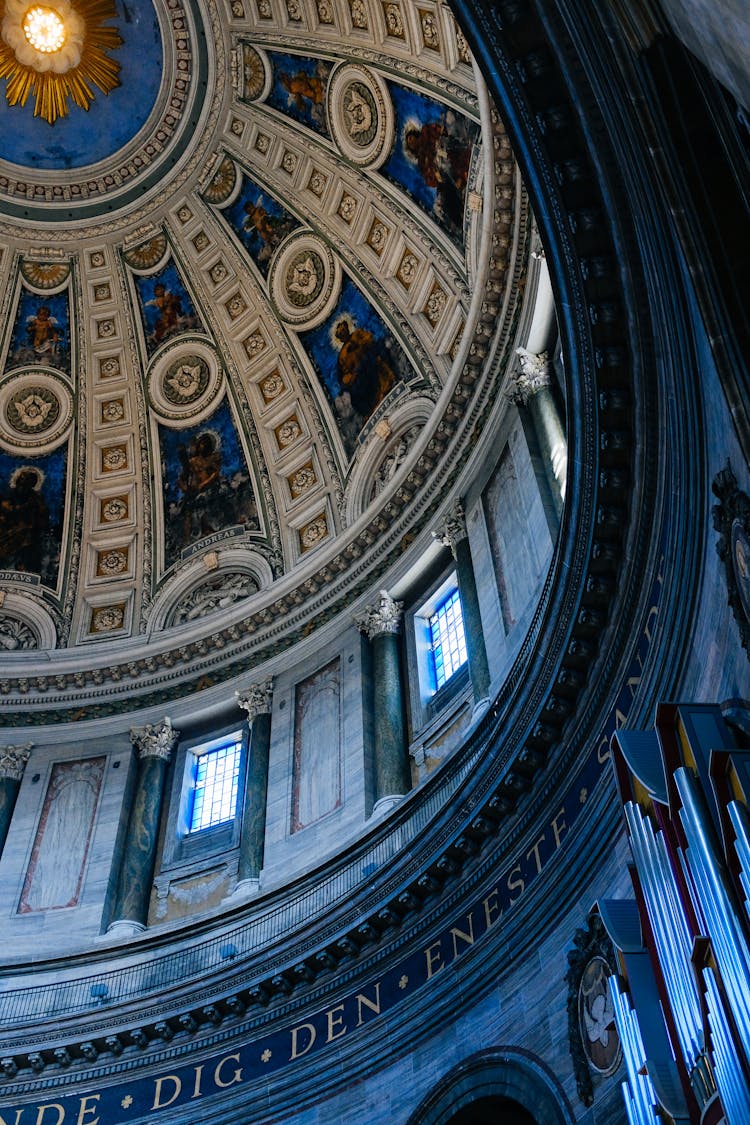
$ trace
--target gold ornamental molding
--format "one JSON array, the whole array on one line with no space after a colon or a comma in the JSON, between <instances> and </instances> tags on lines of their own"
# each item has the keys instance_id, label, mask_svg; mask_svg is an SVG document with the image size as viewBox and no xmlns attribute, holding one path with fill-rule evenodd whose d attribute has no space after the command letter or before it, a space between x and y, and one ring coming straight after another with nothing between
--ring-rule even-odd
<instances>
[{"instance_id":1,"label":"gold ornamental molding","mask_svg":"<svg viewBox=\"0 0 750 1125\"><path fill-rule=\"evenodd\" d=\"M104 24L117 16L114 0L33 0L0 0L0 78L7 78L6 97L9 106L24 105L31 93L35 97L34 114L51 124L68 114L68 97L86 111L94 97L93 85L106 94L119 84L120 65L106 53L123 44L117 29Z\"/></svg>"}]
</instances>

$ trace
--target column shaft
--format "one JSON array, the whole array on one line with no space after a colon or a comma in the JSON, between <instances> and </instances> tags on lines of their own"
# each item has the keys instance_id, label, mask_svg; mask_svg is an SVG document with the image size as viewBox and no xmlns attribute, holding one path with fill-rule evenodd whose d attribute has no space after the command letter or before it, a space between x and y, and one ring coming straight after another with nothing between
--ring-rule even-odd
<instances>
[{"instance_id":1,"label":"column shaft","mask_svg":"<svg viewBox=\"0 0 750 1125\"><path fill-rule=\"evenodd\" d=\"M29 743L23 746L10 746L0 747L0 856L3 850L8 833L14 809L20 788L23 775L33 744Z\"/></svg>"},{"instance_id":2,"label":"column shaft","mask_svg":"<svg viewBox=\"0 0 750 1125\"><path fill-rule=\"evenodd\" d=\"M482 625L478 595L469 540L464 536L455 542L454 549L456 568L464 625L469 667L475 704L489 697L490 675Z\"/></svg>"},{"instance_id":3,"label":"column shaft","mask_svg":"<svg viewBox=\"0 0 750 1125\"><path fill-rule=\"evenodd\" d=\"M567 465L567 443L555 401L549 388L543 387L529 399L529 407L530 413L539 444L545 471L556 512L559 516L562 510L565 492Z\"/></svg>"},{"instance_id":4,"label":"column shaft","mask_svg":"<svg viewBox=\"0 0 750 1125\"><path fill-rule=\"evenodd\" d=\"M138 773L134 798L130 813L113 914L113 922L132 922L139 928L145 928L147 917L156 858L156 849L163 798L167 761L157 757L140 757L138 764Z\"/></svg>"},{"instance_id":5,"label":"column shaft","mask_svg":"<svg viewBox=\"0 0 750 1125\"><path fill-rule=\"evenodd\" d=\"M9 830L13 812L20 787L20 779L7 777L0 777L0 855L1 855Z\"/></svg>"},{"instance_id":6,"label":"column shaft","mask_svg":"<svg viewBox=\"0 0 750 1125\"><path fill-rule=\"evenodd\" d=\"M131 740L139 751L136 785L128 821L125 843L119 871L112 917L108 928L131 934L145 928L146 924L156 860L156 854L167 767L172 749L179 736L168 718L158 723L130 732Z\"/></svg>"},{"instance_id":7,"label":"column shaft","mask_svg":"<svg viewBox=\"0 0 750 1125\"><path fill-rule=\"evenodd\" d=\"M393 633L378 633L371 640L373 657L374 703L375 802L387 797L403 795L410 789L411 775L406 744L402 685L401 681L398 637Z\"/></svg>"},{"instance_id":8,"label":"column shaft","mask_svg":"<svg viewBox=\"0 0 750 1125\"><path fill-rule=\"evenodd\" d=\"M238 882L259 879L263 864L266 820L271 728L271 713L258 713L252 720L241 832L238 871Z\"/></svg>"}]
</instances>

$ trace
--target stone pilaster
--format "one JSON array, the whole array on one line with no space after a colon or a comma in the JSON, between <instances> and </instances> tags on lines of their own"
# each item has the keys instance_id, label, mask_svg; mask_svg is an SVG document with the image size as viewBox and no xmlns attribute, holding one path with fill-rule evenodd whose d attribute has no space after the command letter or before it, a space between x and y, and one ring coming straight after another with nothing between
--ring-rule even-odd
<instances>
[{"instance_id":1,"label":"stone pilaster","mask_svg":"<svg viewBox=\"0 0 750 1125\"><path fill-rule=\"evenodd\" d=\"M262 682L249 685L245 690L235 693L238 706L246 711L250 734L243 806L237 883L232 894L238 895L252 893L259 888L260 876L263 865L266 821L270 747L273 680L270 678Z\"/></svg>"},{"instance_id":2,"label":"stone pilaster","mask_svg":"<svg viewBox=\"0 0 750 1125\"><path fill-rule=\"evenodd\" d=\"M565 494L567 467L567 442L564 430L551 389L552 375L547 352L535 354L518 347L519 369L514 378L508 395L517 405L528 409L541 452L545 470L556 511L560 514Z\"/></svg>"},{"instance_id":3,"label":"stone pilaster","mask_svg":"<svg viewBox=\"0 0 750 1125\"><path fill-rule=\"evenodd\" d=\"M158 723L131 730L130 737L138 756L138 768L135 791L130 811L125 844L120 867L112 919L108 930L130 935L145 929L156 858L156 850L163 799L166 773L172 750L179 737L179 732L173 729L169 717Z\"/></svg>"},{"instance_id":4,"label":"stone pilaster","mask_svg":"<svg viewBox=\"0 0 750 1125\"><path fill-rule=\"evenodd\" d=\"M367 636L372 649L373 665L373 717L375 772L375 794L374 813L385 811L399 800L411 787L411 775L405 733L404 706L398 637L401 626L403 603L394 601L385 591L381 591L378 605L366 607L362 614L355 617L356 626Z\"/></svg>"},{"instance_id":5,"label":"stone pilaster","mask_svg":"<svg viewBox=\"0 0 750 1125\"><path fill-rule=\"evenodd\" d=\"M455 502L440 528L432 533L434 537L450 548L456 563L456 571L463 618L469 668L473 692L475 709L489 700L490 677L476 582L464 511L460 502Z\"/></svg>"},{"instance_id":6,"label":"stone pilaster","mask_svg":"<svg viewBox=\"0 0 750 1125\"><path fill-rule=\"evenodd\" d=\"M33 744L29 743L24 745L7 745L0 747L0 856L6 840L23 775Z\"/></svg>"}]
</instances>

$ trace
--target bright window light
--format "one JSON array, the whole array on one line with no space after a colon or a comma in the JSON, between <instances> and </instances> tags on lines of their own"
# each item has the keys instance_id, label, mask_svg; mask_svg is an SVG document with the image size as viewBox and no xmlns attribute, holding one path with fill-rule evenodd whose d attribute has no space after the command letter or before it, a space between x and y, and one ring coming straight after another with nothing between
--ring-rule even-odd
<instances>
[{"instance_id":1,"label":"bright window light","mask_svg":"<svg viewBox=\"0 0 750 1125\"><path fill-rule=\"evenodd\" d=\"M236 813L241 747L241 739L195 755L195 774L189 832L197 832L233 819Z\"/></svg>"},{"instance_id":2,"label":"bright window light","mask_svg":"<svg viewBox=\"0 0 750 1125\"><path fill-rule=\"evenodd\" d=\"M443 686L467 660L466 645L461 605L458 590L454 588L439 604L429 619L432 662L436 690Z\"/></svg>"}]
</instances>

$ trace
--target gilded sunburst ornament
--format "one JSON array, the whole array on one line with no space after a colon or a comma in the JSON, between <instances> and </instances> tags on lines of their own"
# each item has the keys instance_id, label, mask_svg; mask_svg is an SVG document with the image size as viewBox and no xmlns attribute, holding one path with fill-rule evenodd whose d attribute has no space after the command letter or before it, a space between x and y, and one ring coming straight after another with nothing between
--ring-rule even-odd
<instances>
[{"instance_id":1,"label":"gilded sunburst ornament","mask_svg":"<svg viewBox=\"0 0 750 1125\"><path fill-rule=\"evenodd\" d=\"M123 44L117 29L104 24L117 16L114 0L7 0L0 0L0 78L7 78L6 97L9 105L25 104L31 92L35 100L34 113L51 124L68 113L67 99L71 98L81 108L87 110L94 97L93 84L105 94L118 85L120 65L105 53Z\"/></svg>"}]
</instances>

